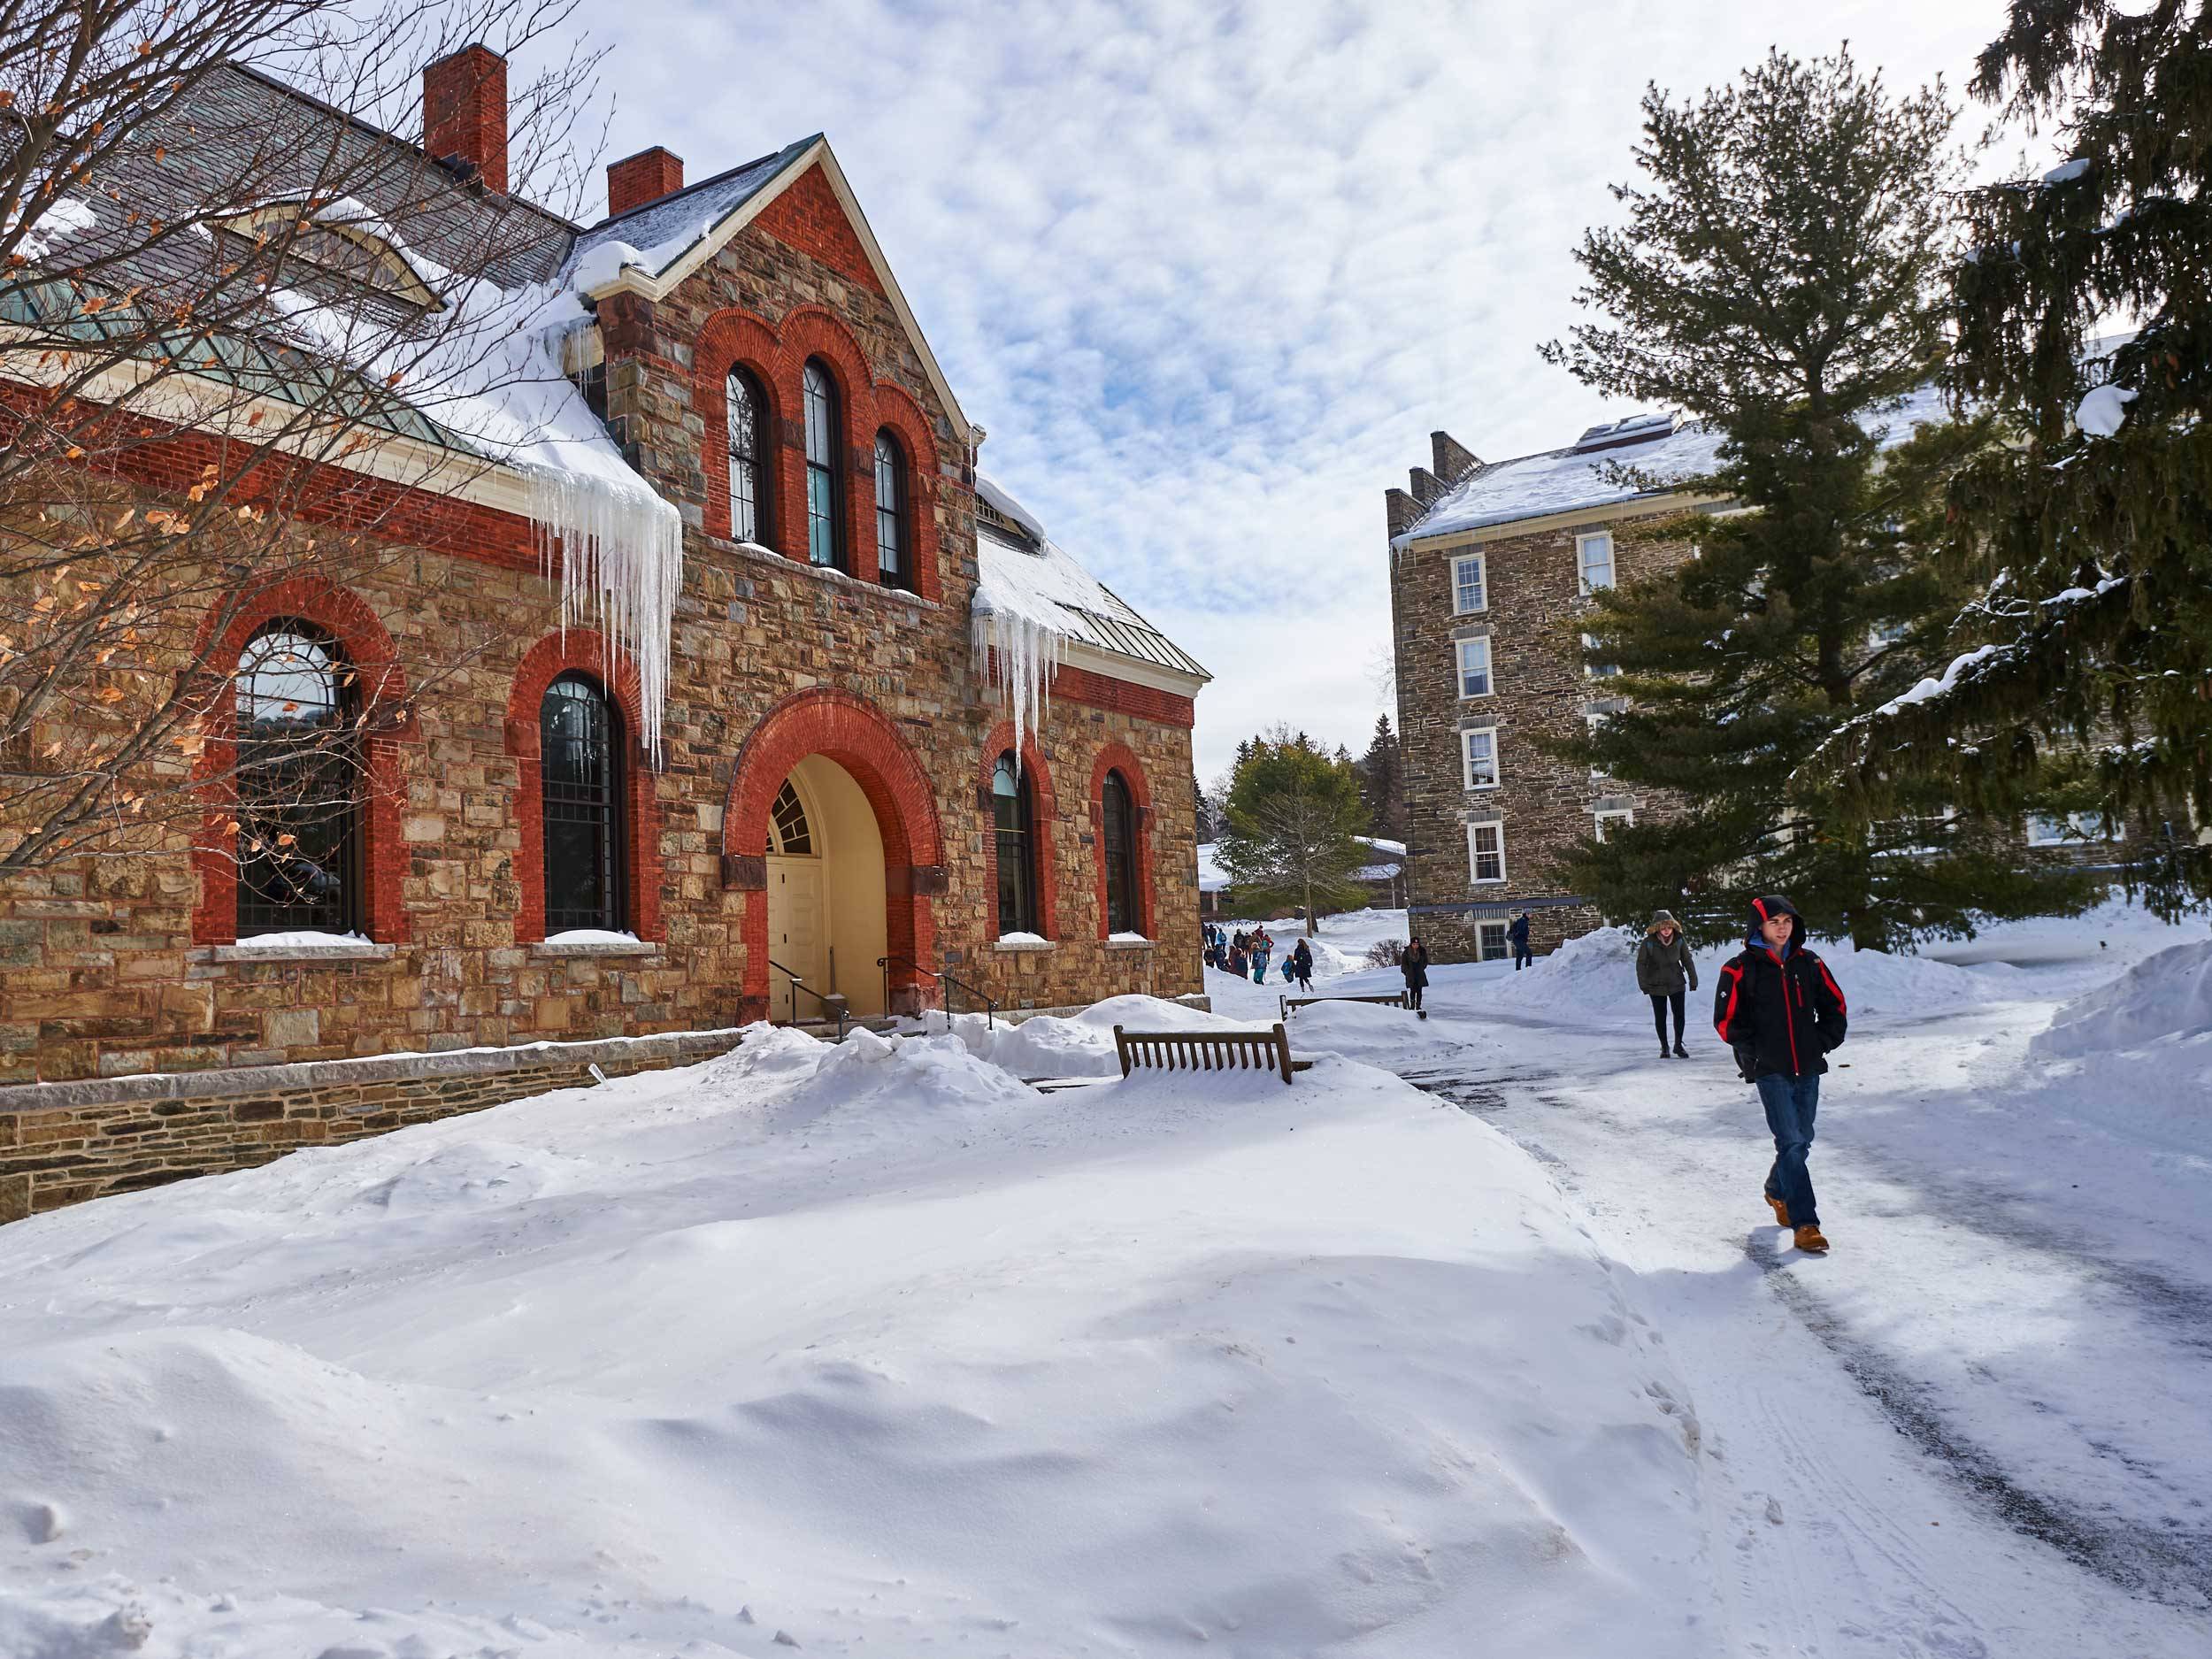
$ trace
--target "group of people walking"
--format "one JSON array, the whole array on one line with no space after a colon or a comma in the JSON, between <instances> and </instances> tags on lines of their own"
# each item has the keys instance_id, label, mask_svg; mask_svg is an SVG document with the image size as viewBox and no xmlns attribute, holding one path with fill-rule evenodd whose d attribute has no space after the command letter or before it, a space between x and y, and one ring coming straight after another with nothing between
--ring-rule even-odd
<instances>
[{"instance_id":1,"label":"group of people walking","mask_svg":"<svg viewBox=\"0 0 2212 1659\"><path fill-rule=\"evenodd\" d=\"M1277 943L1263 926L1226 933L1217 925L1204 925L1206 964L1263 984ZM1302 937L1282 960L1280 974L1282 983L1294 983L1310 991L1314 964L1310 945Z\"/></svg>"}]
</instances>

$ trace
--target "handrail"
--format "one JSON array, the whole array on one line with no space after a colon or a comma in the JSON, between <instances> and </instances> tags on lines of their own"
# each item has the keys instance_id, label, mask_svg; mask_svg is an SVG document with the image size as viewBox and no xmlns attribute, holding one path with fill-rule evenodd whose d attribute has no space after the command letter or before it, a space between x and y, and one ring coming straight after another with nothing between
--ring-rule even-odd
<instances>
[{"instance_id":1,"label":"handrail","mask_svg":"<svg viewBox=\"0 0 2212 1659\"><path fill-rule=\"evenodd\" d=\"M984 1003L987 1014L987 1029L995 1028L996 1001L981 989L944 970L929 968L908 957L898 956L888 956L878 959L878 966L885 972L885 1006L887 1011L890 1005L889 970L891 964L897 963L947 985L955 987Z\"/></svg>"},{"instance_id":2,"label":"handrail","mask_svg":"<svg viewBox=\"0 0 2212 1659\"><path fill-rule=\"evenodd\" d=\"M785 973L795 991L803 991L813 998L835 1019L837 1041L841 1042L849 1016L843 997L822 993L807 985L795 972L771 957L767 959L770 968ZM795 1001L793 1010L795 1024Z\"/></svg>"}]
</instances>

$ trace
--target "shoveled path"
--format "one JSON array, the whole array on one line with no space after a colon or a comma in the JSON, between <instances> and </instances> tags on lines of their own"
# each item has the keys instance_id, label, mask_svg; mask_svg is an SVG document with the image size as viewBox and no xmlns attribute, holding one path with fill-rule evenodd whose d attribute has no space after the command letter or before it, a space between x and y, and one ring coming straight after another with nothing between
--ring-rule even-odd
<instances>
[{"instance_id":1,"label":"shoveled path","mask_svg":"<svg viewBox=\"0 0 2212 1659\"><path fill-rule=\"evenodd\" d=\"M1406 1075L1508 1133L1549 1170L1615 1255L1636 1271L1685 1377L1703 1432L1712 1549L1732 1597L1735 1654L2003 1657L2212 1653L2212 1383L2200 1254L2149 1264L2107 1245L2093 1216L2072 1216L2047 1193L1993 1185L1957 1164L1955 1105L2002 1073L2040 1018L2016 1002L1931 1024L1857 1030L1824 1088L1814 1166L1835 1254L1819 1260L1797 1254L1759 1202L1768 1148L1756 1102L1709 1034L1690 1061L1659 1061L1645 1032L1572 1030L1529 1018L1455 1010L1489 1042ZM1973 1055L1979 1072L1938 1064L1937 1049ZM2033 1144L2011 1147L2009 1168L2033 1166Z\"/></svg>"}]
</instances>

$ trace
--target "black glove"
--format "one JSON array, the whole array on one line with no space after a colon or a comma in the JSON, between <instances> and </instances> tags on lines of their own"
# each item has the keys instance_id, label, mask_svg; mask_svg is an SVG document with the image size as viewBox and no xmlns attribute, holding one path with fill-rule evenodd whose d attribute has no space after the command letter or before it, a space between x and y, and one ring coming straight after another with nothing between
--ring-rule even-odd
<instances>
[{"instance_id":1,"label":"black glove","mask_svg":"<svg viewBox=\"0 0 2212 1659\"><path fill-rule=\"evenodd\" d=\"M1755 1050L1747 1046L1735 1046L1732 1050L1740 1077L1747 1083L1755 1084L1756 1079Z\"/></svg>"}]
</instances>

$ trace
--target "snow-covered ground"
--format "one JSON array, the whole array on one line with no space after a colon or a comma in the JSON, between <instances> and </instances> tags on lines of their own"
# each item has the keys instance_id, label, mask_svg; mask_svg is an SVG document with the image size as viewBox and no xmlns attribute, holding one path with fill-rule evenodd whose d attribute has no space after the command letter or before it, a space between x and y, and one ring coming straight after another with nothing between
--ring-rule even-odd
<instances>
[{"instance_id":1,"label":"snow-covered ground","mask_svg":"<svg viewBox=\"0 0 2212 1659\"><path fill-rule=\"evenodd\" d=\"M2212 1624L2212 941L2116 907L2077 922L2012 926L1916 959L1830 952L1855 1017L1824 1094L1815 1165L1832 1256L1797 1256L1759 1202L1763 1125L1693 1000L1691 1061L1659 1060L1621 938L1585 940L1516 977L1508 964L1436 969L1428 1022L1371 1005L1309 1008L1292 1025L1310 1072L1117 1075L1111 1025L1254 1024L1282 991L1209 974L1217 1016L1134 997L1011 1028L964 1018L894 1041L756 1031L732 1056L47 1216L0 1231L0 1654L10 1659L413 1659L849 1653L1674 1655L2202 1655ZM1326 925L1324 990L1388 989L1395 972L1340 972L1404 918L1373 911ZM1047 1094L1022 1078L1096 1079Z\"/></svg>"}]
</instances>

